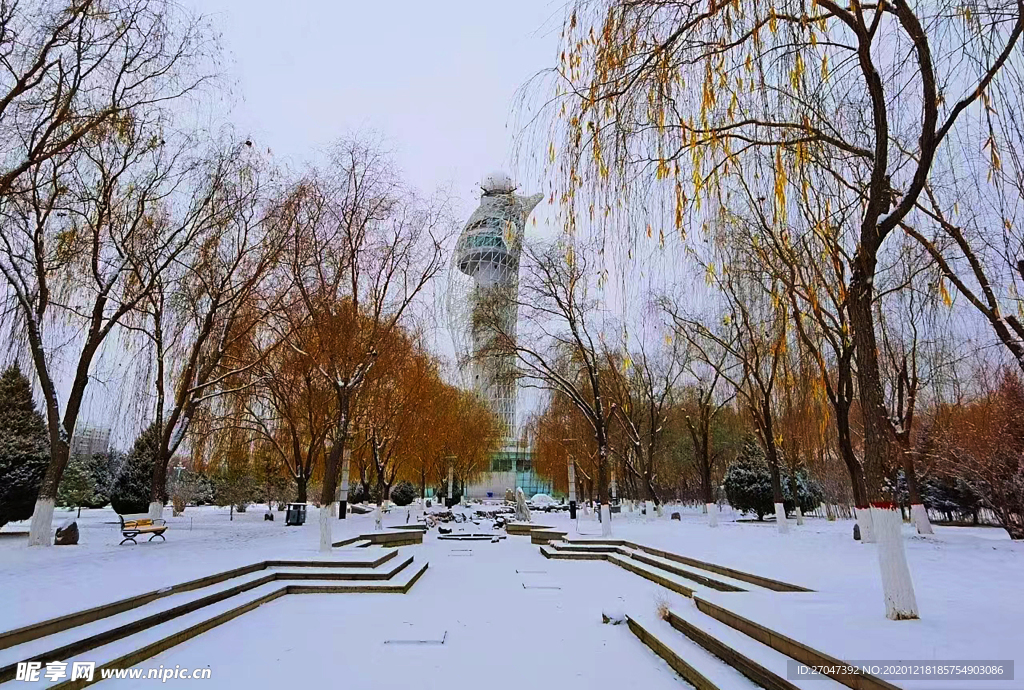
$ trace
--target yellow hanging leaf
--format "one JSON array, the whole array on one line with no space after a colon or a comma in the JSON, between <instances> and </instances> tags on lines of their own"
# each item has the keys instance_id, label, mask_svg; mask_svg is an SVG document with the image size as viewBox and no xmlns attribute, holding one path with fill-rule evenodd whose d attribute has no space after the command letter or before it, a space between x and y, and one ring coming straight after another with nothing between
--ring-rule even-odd
<instances>
[{"instance_id":1,"label":"yellow hanging leaf","mask_svg":"<svg viewBox=\"0 0 1024 690\"><path fill-rule=\"evenodd\" d=\"M945 279L940 278L938 282L939 292L944 304L948 307L952 307L952 300L950 295L945 285Z\"/></svg>"}]
</instances>

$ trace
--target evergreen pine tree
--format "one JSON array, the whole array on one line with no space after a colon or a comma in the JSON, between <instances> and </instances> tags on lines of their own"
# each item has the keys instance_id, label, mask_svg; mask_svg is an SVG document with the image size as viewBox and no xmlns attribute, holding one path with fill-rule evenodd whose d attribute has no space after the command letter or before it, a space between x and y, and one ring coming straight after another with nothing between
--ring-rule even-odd
<instances>
[{"instance_id":1,"label":"evergreen pine tree","mask_svg":"<svg viewBox=\"0 0 1024 690\"><path fill-rule=\"evenodd\" d=\"M113 487L120 472L120 468L123 463L124 453L116 450L111 450L105 453L96 453L90 458L86 459L88 469L93 483L94 493L90 503L84 505L87 507L101 508L109 503Z\"/></svg>"},{"instance_id":2,"label":"evergreen pine tree","mask_svg":"<svg viewBox=\"0 0 1024 690\"><path fill-rule=\"evenodd\" d=\"M769 470L761 446L752 438L747 438L744 443L743 447L735 462L728 467L723 483L727 498L731 506L742 512L750 512L756 514L759 520L774 511L773 495Z\"/></svg>"},{"instance_id":3,"label":"evergreen pine tree","mask_svg":"<svg viewBox=\"0 0 1024 690\"><path fill-rule=\"evenodd\" d=\"M0 408L0 527L11 521L25 520L31 517L38 492L49 463L49 445L45 421L35 408L29 381L15 363L0 375L0 400L4 401Z\"/></svg>"},{"instance_id":4,"label":"evergreen pine tree","mask_svg":"<svg viewBox=\"0 0 1024 690\"><path fill-rule=\"evenodd\" d=\"M85 456L76 456L71 459L62 476L58 491L57 504L71 508L78 508L79 517L82 506L89 506L95 501L95 483L90 468L90 459Z\"/></svg>"},{"instance_id":5,"label":"evergreen pine tree","mask_svg":"<svg viewBox=\"0 0 1024 690\"><path fill-rule=\"evenodd\" d=\"M142 432L127 455L112 489L110 499L113 508L119 515L147 513L150 501L153 468L158 451L160 429L154 422Z\"/></svg>"},{"instance_id":6,"label":"evergreen pine tree","mask_svg":"<svg viewBox=\"0 0 1024 690\"><path fill-rule=\"evenodd\" d=\"M391 492L391 500L398 506L408 506L415 500L417 493L415 486L408 481L403 480L398 482Z\"/></svg>"}]
</instances>

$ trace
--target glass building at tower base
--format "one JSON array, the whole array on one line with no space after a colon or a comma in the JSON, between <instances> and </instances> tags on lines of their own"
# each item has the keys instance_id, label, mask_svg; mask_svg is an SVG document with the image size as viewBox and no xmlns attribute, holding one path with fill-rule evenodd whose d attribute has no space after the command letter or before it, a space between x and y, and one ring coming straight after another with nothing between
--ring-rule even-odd
<instances>
[{"instance_id":1,"label":"glass building at tower base","mask_svg":"<svg viewBox=\"0 0 1024 690\"><path fill-rule=\"evenodd\" d=\"M510 489L514 495L516 488L522 488L527 499L538 493L550 494L552 490L551 481L535 473L533 466L533 453L529 448L515 445L507 445L491 454L490 461L488 469L480 473L475 480L469 484L466 494L468 499L503 500Z\"/></svg>"}]
</instances>

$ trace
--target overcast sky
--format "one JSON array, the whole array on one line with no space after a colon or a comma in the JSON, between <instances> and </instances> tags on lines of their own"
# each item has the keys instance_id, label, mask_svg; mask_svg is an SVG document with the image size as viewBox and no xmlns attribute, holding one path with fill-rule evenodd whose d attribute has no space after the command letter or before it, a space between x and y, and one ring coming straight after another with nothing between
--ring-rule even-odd
<instances>
[{"instance_id":1,"label":"overcast sky","mask_svg":"<svg viewBox=\"0 0 1024 690\"><path fill-rule=\"evenodd\" d=\"M510 114L516 90L541 69L555 65L564 4L561 0L520 0L503 4L490 0L382 0L366 2L327 0L187 0L221 32L226 58L224 73L233 90L227 119L258 144L269 147L278 158L298 166L344 134L364 130L376 130L390 142L407 180L426 194L448 184L467 214L475 206L479 191L476 184L491 169L509 169L513 133Z\"/></svg>"}]
</instances>

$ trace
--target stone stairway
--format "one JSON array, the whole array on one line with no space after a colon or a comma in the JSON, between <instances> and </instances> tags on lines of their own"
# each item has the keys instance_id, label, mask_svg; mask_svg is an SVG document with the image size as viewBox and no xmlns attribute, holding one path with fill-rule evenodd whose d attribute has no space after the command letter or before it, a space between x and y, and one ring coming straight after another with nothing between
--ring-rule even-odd
<instances>
[{"instance_id":1,"label":"stone stairway","mask_svg":"<svg viewBox=\"0 0 1024 690\"><path fill-rule=\"evenodd\" d=\"M568 540L564 539L552 539L540 546L540 551L546 558L565 560L604 560L673 591L688 597L705 590L724 592L738 592L764 590L793 592L810 590L794 585L682 556L658 549L620 540Z\"/></svg>"},{"instance_id":2,"label":"stone stairway","mask_svg":"<svg viewBox=\"0 0 1024 690\"><path fill-rule=\"evenodd\" d=\"M745 690L756 687L775 690L900 690L885 680L857 671L845 663L761 626L737 617L721 607L696 598L696 605L675 607L664 612L664 619L626 615L630 630L688 682L701 690ZM827 665L838 669L830 676L797 674L797 664Z\"/></svg>"},{"instance_id":3,"label":"stone stairway","mask_svg":"<svg viewBox=\"0 0 1024 690\"><path fill-rule=\"evenodd\" d=\"M65 661L70 671L73 661L96 661L94 681L99 680L99 668L126 668L284 595L312 593L365 593L406 594L428 568L428 563L416 564L413 556L395 549L369 548L340 553L333 559L309 561L263 561L38 623L0 634L0 685L14 679L19 661ZM91 683L71 680L51 687L78 688Z\"/></svg>"}]
</instances>

